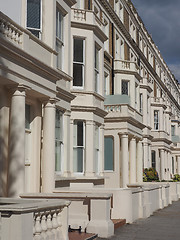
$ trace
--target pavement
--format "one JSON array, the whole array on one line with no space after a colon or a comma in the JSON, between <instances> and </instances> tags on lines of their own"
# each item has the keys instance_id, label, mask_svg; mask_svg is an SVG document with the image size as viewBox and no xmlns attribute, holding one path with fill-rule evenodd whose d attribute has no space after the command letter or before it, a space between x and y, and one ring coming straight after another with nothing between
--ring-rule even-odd
<instances>
[{"instance_id":1,"label":"pavement","mask_svg":"<svg viewBox=\"0 0 180 240\"><path fill-rule=\"evenodd\" d=\"M136 221L131 224L127 224L115 230L115 235L107 240L180 240L180 200L176 202L161 210L156 211L153 215L148 218L144 219L140 219ZM106 240L103 238L98 238L98 240Z\"/></svg>"}]
</instances>

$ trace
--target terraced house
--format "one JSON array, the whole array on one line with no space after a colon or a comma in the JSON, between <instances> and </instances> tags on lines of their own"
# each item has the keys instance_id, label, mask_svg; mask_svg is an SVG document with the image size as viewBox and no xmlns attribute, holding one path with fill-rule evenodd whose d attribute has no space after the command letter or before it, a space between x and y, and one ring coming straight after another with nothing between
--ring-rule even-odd
<instances>
[{"instance_id":1,"label":"terraced house","mask_svg":"<svg viewBox=\"0 0 180 240\"><path fill-rule=\"evenodd\" d=\"M72 201L69 207L69 225L75 228L80 226L90 232L95 232L104 237L112 236L114 230L111 219L126 218L127 222L131 222L137 218L148 216L155 208L150 209L148 204L144 207L137 200L144 194L145 190L138 192L137 198L133 198L132 184L143 184L143 169L152 167L156 169L161 180L170 180L176 172L180 175L180 140L179 136L180 108L180 95L179 84L169 69L143 23L135 8L130 0L17 0L11 1L0 0L1 11L0 18L0 197L52 198L67 199ZM163 199L158 194L158 209L166 206L171 200ZM137 214L133 215L132 200L141 208ZM166 198L169 193L169 185L165 185L157 191L167 191ZM35 225L44 222L39 218L35 218ZM66 208L68 204L61 205ZM63 238L68 238L66 233Z\"/></svg>"}]
</instances>

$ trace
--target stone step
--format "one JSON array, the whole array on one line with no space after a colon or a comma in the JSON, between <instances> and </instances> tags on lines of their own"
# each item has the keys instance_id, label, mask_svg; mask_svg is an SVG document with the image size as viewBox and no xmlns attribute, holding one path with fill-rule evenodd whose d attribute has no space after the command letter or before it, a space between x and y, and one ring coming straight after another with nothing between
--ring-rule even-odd
<instances>
[{"instance_id":1,"label":"stone step","mask_svg":"<svg viewBox=\"0 0 180 240\"><path fill-rule=\"evenodd\" d=\"M116 229L126 224L126 219L111 219L114 224L114 229Z\"/></svg>"},{"instance_id":2,"label":"stone step","mask_svg":"<svg viewBox=\"0 0 180 240\"><path fill-rule=\"evenodd\" d=\"M96 240L98 236L97 234L89 233L83 233L85 232L79 233L78 231L75 231L67 233L69 234L69 240Z\"/></svg>"}]
</instances>

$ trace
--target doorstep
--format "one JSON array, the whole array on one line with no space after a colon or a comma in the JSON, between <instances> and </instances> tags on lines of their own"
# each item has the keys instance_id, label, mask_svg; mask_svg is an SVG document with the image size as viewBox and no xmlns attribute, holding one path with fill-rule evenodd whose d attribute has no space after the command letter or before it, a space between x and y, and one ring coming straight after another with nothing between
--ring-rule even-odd
<instances>
[{"instance_id":1,"label":"doorstep","mask_svg":"<svg viewBox=\"0 0 180 240\"><path fill-rule=\"evenodd\" d=\"M116 229L126 224L126 219L111 219L114 225L114 229Z\"/></svg>"}]
</instances>

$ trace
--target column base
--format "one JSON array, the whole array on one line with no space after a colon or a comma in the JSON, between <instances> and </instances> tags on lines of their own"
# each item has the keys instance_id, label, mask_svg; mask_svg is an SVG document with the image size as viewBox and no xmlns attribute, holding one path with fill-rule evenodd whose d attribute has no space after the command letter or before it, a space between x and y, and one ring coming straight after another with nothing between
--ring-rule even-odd
<instances>
[{"instance_id":1,"label":"column base","mask_svg":"<svg viewBox=\"0 0 180 240\"><path fill-rule=\"evenodd\" d=\"M112 221L111 220L103 221L93 220L95 221L91 220L93 221L90 221L88 225L86 230L88 234L89 233L94 233L98 234L99 237L104 238L108 238L114 235L114 225Z\"/></svg>"}]
</instances>

